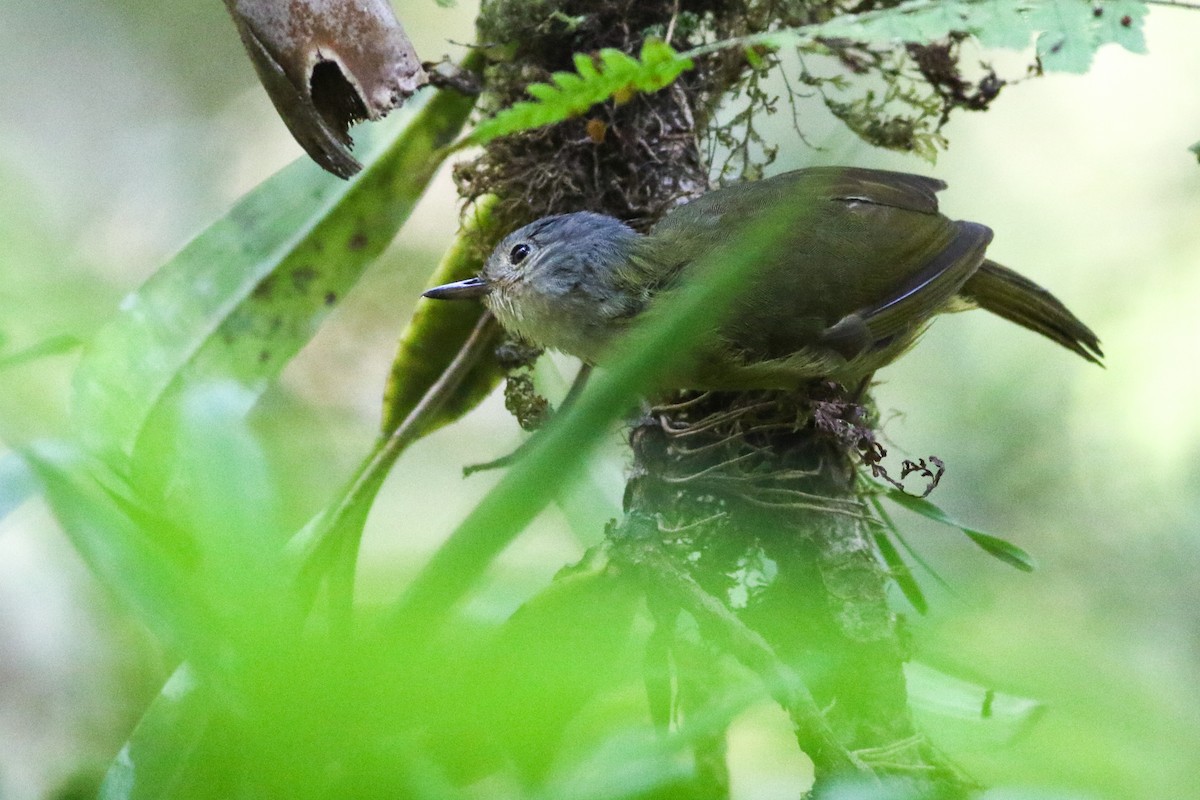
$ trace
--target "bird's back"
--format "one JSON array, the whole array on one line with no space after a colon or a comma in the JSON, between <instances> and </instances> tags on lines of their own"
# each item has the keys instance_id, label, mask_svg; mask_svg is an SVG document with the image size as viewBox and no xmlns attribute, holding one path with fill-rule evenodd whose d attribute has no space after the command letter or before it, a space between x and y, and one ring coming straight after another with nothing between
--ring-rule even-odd
<instances>
[{"instance_id":1,"label":"bird's back","mask_svg":"<svg viewBox=\"0 0 1200 800\"><path fill-rule=\"evenodd\" d=\"M736 357L746 363L783 358L801 351L823 348L822 335L848 315L862 314L902 300L923 311L921 317L894 315L887 336L914 335L923 322L943 305L978 267L991 232L982 226L954 222L939 213L935 194L944 183L920 176L866 169L829 167L794 171L757 182L738 184L706 194L667 215L641 244L647 252L642 262L654 265L656 276L631 275L631 281L668 288L690 265L734 239L740 230L778 209L796 208L796 227L772 248L768 257L753 267L744 291L735 299L719 334ZM916 304L927 291L929 303Z\"/></svg>"}]
</instances>

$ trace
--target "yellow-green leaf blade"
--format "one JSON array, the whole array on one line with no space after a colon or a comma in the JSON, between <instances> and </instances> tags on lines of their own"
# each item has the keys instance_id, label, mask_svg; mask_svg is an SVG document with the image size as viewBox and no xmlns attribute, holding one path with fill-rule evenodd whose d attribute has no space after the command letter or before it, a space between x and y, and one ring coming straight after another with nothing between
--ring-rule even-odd
<instances>
[{"instance_id":1,"label":"yellow-green leaf blade","mask_svg":"<svg viewBox=\"0 0 1200 800\"><path fill-rule=\"evenodd\" d=\"M417 405L454 359L485 310L481 303L440 301L421 298L412 318L400 337L385 392L381 428L383 435L389 435ZM495 198L487 198L477 205L474 215L444 256L430 281L431 286L458 281L479 274L484 257L476 240L489 223L489 212ZM470 371L458 388L429 419L423 422L419 435L424 435L441 426L453 421L482 401L500 379L502 373L495 359L483 359ZM499 342L498 328L493 340Z\"/></svg>"},{"instance_id":2,"label":"yellow-green leaf blade","mask_svg":"<svg viewBox=\"0 0 1200 800\"><path fill-rule=\"evenodd\" d=\"M416 97L407 108L373 132L376 146L366 169L352 181L342 183L305 160L291 164L248 194L226 215L203 232L123 303L121 314L101 332L88 349L74 378L74 417L78 429L91 449L110 455L131 455L143 430L172 394L192 381L229 377L258 394L315 332L323 320L395 234L419 198L445 151L439 150L460 131L474 101L448 91Z\"/></svg>"}]
</instances>

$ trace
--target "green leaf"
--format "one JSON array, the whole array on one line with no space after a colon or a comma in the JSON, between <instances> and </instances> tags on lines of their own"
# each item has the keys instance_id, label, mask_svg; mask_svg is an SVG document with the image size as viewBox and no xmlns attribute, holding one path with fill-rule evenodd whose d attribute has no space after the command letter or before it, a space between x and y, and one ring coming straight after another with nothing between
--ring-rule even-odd
<instances>
[{"instance_id":1,"label":"green leaf","mask_svg":"<svg viewBox=\"0 0 1200 800\"><path fill-rule=\"evenodd\" d=\"M693 767L680 754L688 742L677 736L665 738L657 731L647 727L630 727L615 730L606 740L597 743L587 750L580 759L561 765L547 777L545 791L533 796L538 800L632 800L649 797L694 797L695 776Z\"/></svg>"},{"instance_id":2,"label":"green leaf","mask_svg":"<svg viewBox=\"0 0 1200 800\"><path fill-rule=\"evenodd\" d=\"M1148 4L1131 0L1109 0L1099 3L1079 0L911 0L893 7L835 17L827 22L707 45L682 55L691 56L733 45L759 43L777 46L811 42L819 38L843 38L867 43L926 42L942 39L955 32L972 34L985 46L1023 50L1036 38L1036 51L1045 70L1081 73L1089 67L1095 51L1104 44L1115 43L1134 53L1146 52L1142 28Z\"/></svg>"},{"instance_id":3,"label":"green leaf","mask_svg":"<svg viewBox=\"0 0 1200 800\"><path fill-rule=\"evenodd\" d=\"M193 594L192 574L196 559L195 543L165 519L139 506L129 493L102 465L93 464L77 450L43 444L30 449L22 455L40 484L46 501L71 543L97 578L138 614L142 620L168 648L181 648L188 631L206 631L209 617L201 611L201 600Z\"/></svg>"},{"instance_id":4,"label":"green leaf","mask_svg":"<svg viewBox=\"0 0 1200 800\"><path fill-rule=\"evenodd\" d=\"M910 704L922 728L957 746L995 747L1009 744L1029 730L1046 711L1045 705L1036 700L996 691L992 688L958 678L921 663L909 662L904 667Z\"/></svg>"},{"instance_id":5,"label":"green leaf","mask_svg":"<svg viewBox=\"0 0 1200 800\"><path fill-rule=\"evenodd\" d=\"M875 530L872 535L880 556L888 568L890 576L916 611L923 615L928 611L928 603L910 568L890 540L884 531ZM890 517L881 507L876 497L872 496L872 502L884 526L899 540L900 535Z\"/></svg>"},{"instance_id":6,"label":"green leaf","mask_svg":"<svg viewBox=\"0 0 1200 800\"><path fill-rule=\"evenodd\" d=\"M189 387L172 413L161 460L168 465L175 482L162 502L171 519L197 541L202 555L194 581L218 620L224 638L256 643L264 630L279 635L288 630L288 623L300 624L292 618L289 599L291 574L279 554L286 533L280 520L279 472L269 463L262 444L242 412L251 402L244 387L226 380Z\"/></svg>"},{"instance_id":7,"label":"green leaf","mask_svg":"<svg viewBox=\"0 0 1200 800\"><path fill-rule=\"evenodd\" d=\"M159 693L107 773L102 790L103 798L183 798L212 796L211 786L231 770L242 770L238 748L229 746L232 733L256 726L275 689L285 693L295 686L295 677L311 666L297 645L302 627L300 608L292 588L292 570L282 557L277 477L243 411L248 389L229 381L189 387L164 419L169 430L159 441L168 450L163 459L175 465L169 492L155 511L161 514L154 526L133 501L114 502L106 539L90 536L77 517L87 514L93 518L104 508L93 504L71 514L78 501L70 496L52 504L72 538L112 554L129 553L115 568L90 559L102 581L125 594L173 656L186 660ZM194 556L185 564L163 556L166 532L177 531L194 545ZM134 487L136 497L146 494L140 485ZM270 676L264 688L259 676Z\"/></svg>"},{"instance_id":8,"label":"green leaf","mask_svg":"<svg viewBox=\"0 0 1200 800\"><path fill-rule=\"evenodd\" d=\"M926 499L914 496L893 487L881 487L888 497L897 504L927 518L958 529L981 548L998 559L1022 571L1031 572L1036 568L1036 562L1026 551L1008 541L963 525L953 520L941 509Z\"/></svg>"},{"instance_id":9,"label":"green leaf","mask_svg":"<svg viewBox=\"0 0 1200 800\"><path fill-rule=\"evenodd\" d=\"M474 102L450 91L415 96L404 109L372 132L367 168L350 182L339 181L303 158L287 167L245 196L228 214L204 231L122 304L122 313L100 333L86 352L74 379L74 420L88 447L107 456L132 456L145 427L182 387L208 379L231 378L247 388L252 401L305 343L404 222L447 151L441 148L459 132Z\"/></svg>"},{"instance_id":10,"label":"green leaf","mask_svg":"<svg viewBox=\"0 0 1200 800\"><path fill-rule=\"evenodd\" d=\"M1028 11L1031 26L1041 31L1037 36L1036 49L1044 70L1083 73L1088 69L1095 51L1104 43L1115 42L1134 53L1144 53L1146 48L1142 34L1142 21L1147 11L1145 3L1119 0L1097 4L1059 0L1058 2L1041 4Z\"/></svg>"},{"instance_id":11,"label":"green leaf","mask_svg":"<svg viewBox=\"0 0 1200 800\"><path fill-rule=\"evenodd\" d=\"M166 489L154 504L146 500L147 489L114 474L108 466L74 449L41 445L24 455L43 488L47 502L69 539L98 579L130 607L173 655L189 659L203 675L225 670L230 646L249 653L269 633L276 638L300 626L291 586L294 573L279 552L285 535L277 516L281 504L276 481L259 442L244 416L247 389L231 382L190 387L167 416L159 462L172 465Z\"/></svg>"},{"instance_id":12,"label":"green leaf","mask_svg":"<svg viewBox=\"0 0 1200 800\"><path fill-rule=\"evenodd\" d=\"M560 759L548 775L543 790L533 796L539 800L611 800L656 797L694 797L698 783L694 755L697 742L702 740L723 737L736 717L749 708L763 702L767 696L763 686L755 683L717 685L712 675L709 693L699 707L690 709L685 719L668 734L642 723L610 728L611 732L572 759Z\"/></svg>"},{"instance_id":13,"label":"green leaf","mask_svg":"<svg viewBox=\"0 0 1200 800\"><path fill-rule=\"evenodd\" d=\"M547 427L529 442L528 451L467 516L408 588L394 614L391 635L419 641L425 638L480 578L487 566L537 514L581 469L589 453L604 437L611 422L635 405L638 394L657 388L655 384L693 354L679 342L699 342L747 282L744 278L778 237L802 222L811 211L811 203L802 201L776 210L743 231L733 231L725 245L694 265L694 279L642 318L619 346L623 357L592 381L573 406L553 418Z\"/></svg>"},{"instance_id":14,"label":"green leaf","mask_svg":"<svg viewBox=\"0 0 1200 800\"><path fill-rule=\"evenodd\" d=\"M600 694L639 681L643 657L633 628L642 600L641 588L628 576L607 568L605 557L598 548L589 552L581 563L560 572L551 584L524 603L504 624L470 667L468 685L481 687L481 694L469 702L492 729L505 731L504 744L510 758L520 766L523 773L538 774L549 768L573 719ZM529 713L536 706L538 714Z\"/></svg>"},{"instance_id":15,"label":"green leaf","mask_svg":"<svg viewBox=\"0 0 1200 800\"><path fill-rule=\"evenodd\" d=\"M203 759L198 757L209 727L212 710L207 694L201 690L191 668L186 663L177 669L140 719L136 727L107 771L99 793L100 800L164 800L195 795L197 767Z\"/></svg>"},{"instance_id":16,"label":"green leaf","mask_svg":"<svg viewBox=\"0 0 1200 800\"><path fill-rule=\"evenodd\" d=\"M670 85L680 74L694 66L692 59L681 55L661 40L650 39L644 42L638 60L610 47L598 53L599 66L588 55L576 54L574 58L576 73L560 72L552 74L552 84L538 83L529 85L526 90L537 102L520 102L481 122L467 138L463 144L481 145L498 137L555 123L583 114L593 106L614 97L621 101L634 92L651 93Z\"/></svg>"},{"instance_id":17,"label":"green leaf","mask_svg":"<svg viewBox=\"0 0 1200 800\"><path fill-rule=\"evenodd\" d=\"M999 559L1022 571L1031 572L1036 568L1036 562L1027 552L1008 541L968 528L959 526L963 533L985 551Z\"/></svg>"},{"instance_id":18,"label":"green leaf","mask_svg":"<svg viewBox=\"0 0 1200 800\"><path fill-rule=\"evenodd\" d=\"M0 370L10 369L45 357L67 353L81 346L82 342L75 336L65 334L47 338L23 350L8 355L0 356Z\"/></svg>"},{"instance_id":19,"label":"green leaf","mask_svg":"<svg viewBox=\"0 0 1200 800\"><path fill-rule=\"evenodd\" d=\"M1200 140L1194 144L1187 149L1195 155L1196 155L1198 161L1200 161Z\"/></svg>"},{"instance_id":20,"label":"green leaf","mask_svg":"<svg viewBox=\"0 0 1200 800\"><path fill-rule=\"evenodd\" d=\"M421 298L411 319L400 337L385 391L381 427L383 435L391 434L443 374L485 311L480 303L438 301ZM480 232L490 224L489 214L494 198L479 202L473 215L445 254L430 280L430 287L478 275L484 258L477 245ZM450 398L423 423L417 435L424 435L456 419L479 403L499 381L502 372L495 359L487 358L474 367ZM492 341L499 343L499 329Z\"/></svg>"}]
</instances>

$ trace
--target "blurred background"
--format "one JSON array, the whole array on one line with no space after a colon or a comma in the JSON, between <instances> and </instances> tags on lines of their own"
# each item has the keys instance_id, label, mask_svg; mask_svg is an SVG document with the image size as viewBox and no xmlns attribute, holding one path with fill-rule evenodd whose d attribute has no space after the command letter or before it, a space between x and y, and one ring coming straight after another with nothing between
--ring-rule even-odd
<instances>
[{"instance_id":1,"label":"blurred background","mask_svg":"<svg viewBox=\"0 0 1200 800\"><path fill-rule=\"evenodd\" d=\"M1049 287L1101 335L1108 359L1101 370L997 318L975 313L941 318L912 353L880 375L877 397L894 457L939 455L949 468L933 499L961 522L1009 539L1035 555L1041 569L1019 574L982 553L954 530L897 512L897 522L955 591L924 581L934 600L929 616L910 615L920 661L1047 704L1039 722L1014 742L946 740L945 747L986 785L1037 787L1049 797L1186 797L1200 784L1200 374L1200 166L1186 148L1200 138L1200 14L1156 6L1146 21L1147 56L1106 46L1086 76L1054 75L1007 88L988 114L958 115L946 130L952 146L936 163L868 150L815 105L801 104L801 124L816 150L799 143L783 112L766 123L782 146L774 171L815 163L853 163L935 174L951 183L941 202L948 215L985 222L996 231L990 254ZM146 5L136 0L80 0L62 5L0 0L0 50L9 74L0 108L0 355L62 333L86 339L115 313L121 299L246 191L300 154L266 98L219 2ZM169 669L149 636L94 582L39 501L30 501L0 522L0 799L25 800L56 794L82 770L103 769ZM300 503L286 511L298 526L363 456L377 429L379 402L396 340L429 273L457 226L458 201L445 170L399 237L261 403L254 421ZM504 455L522 438L496 395L464 420L418 444L399 462L372 515L363 554L363 602L390 598L497 476L461 477L461 466ZM478 613L504 615L600 536L600 528L551 509L502 556ZM0 435L14 443L65 432L73 354L6 371L0 395ZM767 735L779 721L762 709L738 723L733 747L735 792L742 797L793 797L800 765L787 738ZM430 1L406 4L401 16L422 57L433 61L472 39L473 2L442 8ZM616 433L590 468L586 499L601 520L617 513L625 459ZM998 54L998 64L1021 65L1021 55Z\"/></svg>"}]
</instances>

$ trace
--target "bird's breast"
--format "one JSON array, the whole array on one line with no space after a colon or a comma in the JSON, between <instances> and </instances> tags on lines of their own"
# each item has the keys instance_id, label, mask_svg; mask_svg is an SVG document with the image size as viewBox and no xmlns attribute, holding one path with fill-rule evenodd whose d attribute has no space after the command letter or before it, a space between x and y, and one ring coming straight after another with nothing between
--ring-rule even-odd
<instances>
[{"instance_id":1,"label":"bird's breast","mask_svg":"<svg viewBox=\"0 0 1200 800\"><path fill-rule=\"evenodd\" d=\"M581 291L558 294L552 297L533 291L522 292L518 289L493 291L487 298L487 304L504 328L538 347L559 351L593 364L600 360L614 335L626 326L613 317L608 304Z\"/></svg>"}]
</instances>

